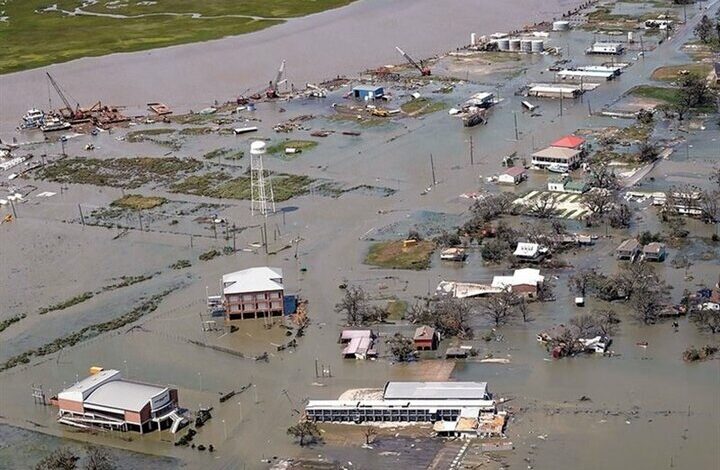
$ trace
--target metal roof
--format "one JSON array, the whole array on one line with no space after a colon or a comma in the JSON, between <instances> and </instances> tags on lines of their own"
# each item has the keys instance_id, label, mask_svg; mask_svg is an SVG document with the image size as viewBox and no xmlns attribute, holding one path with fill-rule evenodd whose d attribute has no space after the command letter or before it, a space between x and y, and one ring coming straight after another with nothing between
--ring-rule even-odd
<instances>
[{"instance_id":1,"label":"metal roof","mask_svg":"<svg viewBox=\"0 0 720 470\"><path fill-rule=\"evenodd\" d=\"M575 149L585 143L585 139L574 135L568 135L559 139L551 144L552 147L559 147L566 148Z\"/></svg>"},{"instance_id":2,"label":"metal roof","mask_svg":"<svg viewBox=\"0 0 720 470\"><path fill-rule=\"evenodd\" d=\"M95 390L104 384L108 382L122 379L119 370L109 369L107 370L101 370L95 374L91 375L67 388L58 394L59 399L81 402L91 394Z\"/></svg>"},{"instance_id":3,"label":"metal roof","mask_svg":"<svg viewBox=\"0 0 720 470\"><path fill-rule=\"evenodd\" d=\"M528 171L524 169L526 168L514 166L516 167L513 167L509 168L503 173L510 176L515 177L525 174Z\"/></svg>"},{"instance_id":4,"label":"metal roof","mask_svg":"<svg viewBox=\"0 0 720 470\"><path fill-rule=\"evenodd\" d=\"M152 385L144 384L122 380L114 380L100 386L87 397L85 404L138 412L155 397L166 392L168 388Z\"/></svg>"},{"instance_id":5,"label":"metal roof","mask_svg":"<svg viewBox=\"0 0 720 470\"><path fill-rule=\"evenodd\" d=\"M270 267L255 267L223 275L222 280L224 294L232 294L271 291L283 290L283 276L282 269Z\"/></svg>"},{"instance_id":6,"label":"metal roof","mask_svg":"<svg viewBox=\"0 0 720 470\"><path fill-rule=\"evenodd\" d=\"M416 340L422 340L433 339L435 336L435 329L431 327L427 326L421 326L416 329L413 339Z\"/></svg>"},{"instance_id":7,"label":"metal roof","mask_svg":"<svg viewBox=\"0 0 720 470\"><path fill-rule=\"evenodd\" d=\"M554 158L570 160L580 154L582 151L570 148L552 146L536 152L531 156L535 157L539 157Z\"/></svg>"},{"instance_id":8,"label":"metal roof","mask_svg":"<svg viewBox=\"0 0 720 470\"><path fill-rule=\"evenodd\" d=\"M354 87L353 86L353 91L375 92L384 90L382 86L366 85L358 85Z\"/></svg>"},{"instance_id":9,"label":"metal roof","mask_svg":"<svg viewBox=\"0 0 720 470\"><path fill-rule=\"evenodd\" d=\"M617 251L634 251L640 248L640 246L639 242L635 239L626 239L628 240L624 240L617 248Z\"/></svg>"},{"instance_id":10,"label":"metal roof","mask_svg":"<svg viewBox=\"0 0 720 470\"><path fill-rule=\"evenodd\" d=\"M488 397L487 382L388 382L385 387L383 398L386 400L486 400Z\"/></svg>"}]
</instances>

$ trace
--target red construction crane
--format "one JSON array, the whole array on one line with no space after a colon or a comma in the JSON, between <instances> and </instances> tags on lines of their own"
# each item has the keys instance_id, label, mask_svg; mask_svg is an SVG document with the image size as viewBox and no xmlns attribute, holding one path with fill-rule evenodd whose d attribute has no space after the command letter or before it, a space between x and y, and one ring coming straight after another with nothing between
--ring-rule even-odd
<instances>
[{"instance_id":1,"label":"red construction crane","mask_svg":"<svg viewBox=\"0 0 720 470\"><path fill-rule=\"evenodd\" d=\"M417 62L405 52L403 50L396 46L396 50L413 66L421 73L421 76L431 76L431 71L429 67L425 67L422 62Z\"/></svg>"}]
</instances>

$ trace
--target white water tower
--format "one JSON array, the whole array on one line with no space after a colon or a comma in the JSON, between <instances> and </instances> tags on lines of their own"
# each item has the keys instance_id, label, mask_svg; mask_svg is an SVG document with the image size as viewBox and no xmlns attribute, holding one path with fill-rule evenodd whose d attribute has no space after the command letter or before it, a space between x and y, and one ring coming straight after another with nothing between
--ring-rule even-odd
<instances>
[{"instance_id":1,"label":"white water tower","mask_svg":"<svg viewBox=\"0 0 720 470\"><path fill-rule=\"evenodd\" d=\"M265 179L263 161L263 157L266 152L266 144L262 141L255 141L251 143L250 152L250 158L251 196L251 215L255 215L256 212L264 216L271 212L275 212L274 196L271 181Z\"/></svg>"}]
</instances>

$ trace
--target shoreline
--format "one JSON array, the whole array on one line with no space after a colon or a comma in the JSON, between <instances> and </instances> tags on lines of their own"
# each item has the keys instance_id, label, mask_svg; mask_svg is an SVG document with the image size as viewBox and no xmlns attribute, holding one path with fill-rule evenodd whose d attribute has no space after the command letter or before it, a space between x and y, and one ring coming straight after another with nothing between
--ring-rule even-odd
<instances>
[{"instance_id":1,"label":"shoreline","mask_svg":"<svg viewBox=\"0 0 720 470\"><path fill-rule=\"evenodd\" d=\"M389 3L378 0L359 0L346 6L306 16L255 32L213 40L134 52L84 58L40 68L0 75L0 89L4 95L0 109L0 136L3 140L11 138L22 114L31 107L47 108L48 95L45 72L50 71L65 90L85 106L96 101L129 108L145 108L146 103L154 101L165 102L178 111L243 94L243 89L258 90L274 75L281 60L287 60L287 82L301 85L306 83L400 61L394 46L403 45L411 55L426 57L457 48L471 32L490 33L499 30L510 30L558 16L584 3L578 0L557 0L549 7L543 1L517 2L489 10L485 0L450 0L440 5L430 0L399 0ZM328 37L335 39L331 45L326 41ZM368 18L364 23L357 17Z\"/></svg>"}]
</instances>

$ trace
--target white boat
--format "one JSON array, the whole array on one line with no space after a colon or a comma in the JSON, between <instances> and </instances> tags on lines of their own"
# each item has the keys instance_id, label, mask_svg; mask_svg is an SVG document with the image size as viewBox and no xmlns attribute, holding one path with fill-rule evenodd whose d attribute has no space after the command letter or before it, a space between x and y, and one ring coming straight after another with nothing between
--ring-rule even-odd
<instances>
[{"instance_id":1,"label":"white boat","mask_svg":"<svg viewBox=\"0 0 720 470\"><path fill-rule=\"evenodd\" d=\"M33 129L41 127L43 125L45 116L43 111L34 108L28 110L24 116L22 117L23 121L20 127L22 129Z\"/></svg>"},{"instance_id":2,"label":"white boat","mask_svg":"<svg viewBox=\"0 0 720 470\"><path fill-rule=\"evenodd\" d=\"M559 164L552 164L547 167L548 171L555 173L567 173L568 169L567 165Z\"/></svg>"},{"instance_id":3,"label":"white boat","mask_svg":"<svg viewBox=\"0 0 720 470\"><path fill-rule=\"evenodd\" d=\"M64 130L70 128L71 126L69 123L57 117L50 117L45 119L43 123L40 128L43 132L50 132Z\"/></svg>"}]
</instances>

